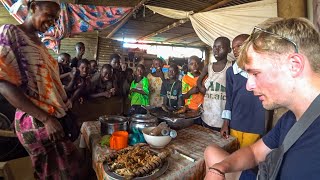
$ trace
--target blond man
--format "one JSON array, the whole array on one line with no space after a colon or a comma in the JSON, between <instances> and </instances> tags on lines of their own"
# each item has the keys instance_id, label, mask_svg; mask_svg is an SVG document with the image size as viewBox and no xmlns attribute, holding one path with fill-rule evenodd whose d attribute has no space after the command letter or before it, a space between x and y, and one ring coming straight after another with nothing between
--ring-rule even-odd
<instances>
[{"instance_id":1,"label":"blond man","mask_svg":"<svg viewBox=\"0 0 320 180\"><path fill-rule=\"evenodd\" d=\"M288 112L284 114L272 130L261 139L252 145L241 149L230 155L222 150L215 146L209 146L205 151L205 158L207 170L206 179L238 179L242 171L254 167L259 163L265 161L267 155L271 150L279 147L283 142L284 138L290 129L301 117L320 92L320 40L319 35L314 27L308 20L301 18L291 18L289 19L282 19L269 24L268 28L255 27L249 39L244 44L240 56L238 64L248 72L247 90L253 91L254 95L258 96L262 103L264 108L269 110L281 107L289 108ZM316 153L320 147L320 135L319 131L320 123L320 118L319 116L285 154L278 174L277 179L285 180L298 179L318 179L320 176L320 156Z\"/></svg>"}]
</instances>

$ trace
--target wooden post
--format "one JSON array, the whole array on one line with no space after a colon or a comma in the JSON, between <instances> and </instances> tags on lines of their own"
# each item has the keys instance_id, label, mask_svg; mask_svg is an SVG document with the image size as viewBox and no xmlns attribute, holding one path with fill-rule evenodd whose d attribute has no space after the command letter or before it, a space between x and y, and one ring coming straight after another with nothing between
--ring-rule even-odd
<instances>
[{"instance_id":1,"label":"wooden post","mask_svg":"<svg viewBox=\"0 0 320 180\"><path fill-rule=\"evenodd\" d=\"M281 17L285 18L296 17L307 17L307 1L305 0L277 0L278 12L278 16Z\"/></svg>"}]
</instances>

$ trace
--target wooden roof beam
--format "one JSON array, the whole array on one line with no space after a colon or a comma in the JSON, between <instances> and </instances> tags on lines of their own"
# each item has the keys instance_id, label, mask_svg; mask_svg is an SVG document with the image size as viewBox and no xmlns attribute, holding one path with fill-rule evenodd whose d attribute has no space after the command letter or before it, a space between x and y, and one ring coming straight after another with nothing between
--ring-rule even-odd
<instances>
[{"instance_id":1,"label":"wooden roof beam","mask_svg":"<svg viewBox=\"0 0 320 180\"><path fill-rule=\"evenodd\" d=\"M197 34L195 33L192 33L184 35L169 39L163 42L174 42L178 40L189 38L193 37L197 37Z\"/></svg>"},{"instance_id":2,"label":"wooden roof beam","mask_svg":"<svg viewBox=\"0 0 320 180\"><path fill-rule=\"evenodd\" d=\"M148 1L150 0L141 0L133 9L125 18L121 20L119 24L108 34L107 38L111 38L127 21L128 23L128 21L132 16L135 12L137 10L142 6Z\"/></svg>"},{"instance_id":3,"label":"wooden roof beam","mask_svg":"<svg viewBox=\"0 0 320 180\"><path fill-rule=\"evenodd\" d=\"M157 32L152 33L138 39L139 40L144 40L157 35L161 33L165 32L171 29L179 26L191 20L187 19L181 19L183 20L179 20L170 25L167 26L161 29L156 31ZM204 9L198 12L203 12L208 11L219 8L220 7L232 1L233 0L223 0L219 2Z\"/></svg>"},{"instance_id":4,"label":"wooden roof beam","mask_svg":"<svg viewBox=\"0 0 320 180\"><path fill-rule=\"evenodd\" d=\"M173 28L180 26L182 24L187 23L185 22L189 21L189 19L184 19L180 20L159 30L158 30L155 32L150 34L138 39L139 40L144 40L157 35L167 31Z\"/></svg>"},{"instance_id":5,"label":"wooden roof beam","mask_svg":"<svg viewBox=\"0 0 320 180\"><path fill-rule=\"evenodd\" d=\"M199 40L201 41L196 41L186 44L189 46L196 46L201 44L206 45L203 41Z\"/></svg>"}]
</instances>

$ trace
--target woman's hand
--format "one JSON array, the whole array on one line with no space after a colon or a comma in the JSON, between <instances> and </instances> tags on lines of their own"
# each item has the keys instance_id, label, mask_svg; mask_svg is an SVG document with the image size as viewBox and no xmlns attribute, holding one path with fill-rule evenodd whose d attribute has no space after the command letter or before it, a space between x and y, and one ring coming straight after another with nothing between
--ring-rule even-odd
<instances>
[{"instance_id":1,"label":"woman's hand","mask_svg":"<svg viewBox=\"0 0 320 180\"><path fill-rule=\"evenodd\" d=\"M44 125L49 137L49 140L54 141L54 142L59 140L63 138L65 135L62 127L58 120L54 117L52 117L50 116L44 123Z\"/></svg>"},{"instance_id":2,"label":"woman's hand","mask_svg":"<svg viewBox=\"0 0 320 180\"><path fill-rule=\"evenodd\" d=\"M80 71L74 67L73 66L71 73L70 71L70 76L72 79L76 77L80 74Z\"/></svg>"},{"instance_id":3,"label":"woman's hand","mask_svg":"<svg viewBox=\"0 0 320 180\"><path fill-rule=\"evenodd\" d=\"M65 111L66 111L72 108L72 102L69 98L65 103L65 108L64 106Z\"/></svg>"}]
</instances>

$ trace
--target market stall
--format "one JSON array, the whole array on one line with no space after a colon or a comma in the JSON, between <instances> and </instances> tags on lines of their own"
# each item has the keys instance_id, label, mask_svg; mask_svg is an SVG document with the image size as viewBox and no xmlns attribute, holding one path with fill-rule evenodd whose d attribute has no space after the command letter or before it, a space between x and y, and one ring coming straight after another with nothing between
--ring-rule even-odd
<instances>
[{"instance_id":1,"label":"market stall","mask_svg":"<svg viewBox=\"0 0 320 180\"><path fill-rule=\"evenodd\" d=\"M221 138L220 134L198 125L193 125L193 126L183 129L177 131L178 136L169 143L166 148L169 148L178 152L181 153L183 158L178 158L174 156L170 156L168 159L169 163L169 167L158 179L202 179L205 174L205 170L203 153L206 147L211 144L216 144L228 151L233 151L236 147L236 142L235 138L231 137L227 139ZM100 122L96 121L92 121L90 122L84 122L81 128L81 139L80 146L83 148L88 148L92 155L92 165L94 169L99 180L109 179L103 167L103 163L107 155L112 151L106 146L102 147L99 143L101 138L100 127Z\"/></svg>"}]
</instances>

